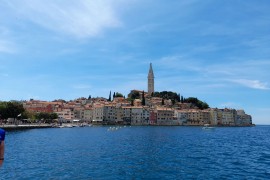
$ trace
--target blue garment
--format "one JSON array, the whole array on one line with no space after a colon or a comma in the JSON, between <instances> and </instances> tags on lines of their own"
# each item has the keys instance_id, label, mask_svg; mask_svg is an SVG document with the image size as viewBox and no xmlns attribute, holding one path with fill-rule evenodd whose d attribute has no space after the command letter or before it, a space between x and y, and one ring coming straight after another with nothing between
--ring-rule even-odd
<instances>
[{"instance_id":1,"label":"blue garment","mask_svg":"<svg viewBox=\"0 0 270 180\"><path fill-rule=\"evenodd\" d=\"M5 130L4 130L0 128L0 144L2 140L3 142L5 139Z\"/></svg>"}]
</instances>

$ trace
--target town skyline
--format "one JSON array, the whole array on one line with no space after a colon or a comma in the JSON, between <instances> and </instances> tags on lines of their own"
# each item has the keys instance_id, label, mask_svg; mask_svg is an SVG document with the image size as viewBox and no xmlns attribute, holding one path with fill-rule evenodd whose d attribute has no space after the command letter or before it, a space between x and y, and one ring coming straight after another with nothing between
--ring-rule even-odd
<instances>
[{"instance_id":1,"label":"town skyline","mask_svg":"<svg viewBox=\"0 0 270 180\"><path fill-rule=\"evenodd\" d=\"M118 92L112 94L110 90L109 98L99 97L92 98L90 94L88 98L83 97L73 100L67 102L60 99L50 102L31 99L29 101L13 102L4 102L1 106L1 112L5 123L18 123L16 116L17 117L22 117L27 122L35 122L40 121L47 123L51 123L56 120L59 123L70 123L75 121L78 122L95 125L128 125L177 126L210 126L253 126L252 120L252 116L246 113L244 109L223 108L225 109L212 108L206 103L194 97L185 98L179 94L169 91L165 91L159 92L155 91L154 71L151 62L150 64L147 79L147 93L143 90L131 90L127 97ZM19 123L23 123L23 121L19 121Z\"/></svg>"},{"instance_id":2,"label":"town skyline","mask_svg":"<svg viewBox=\"0 0 270 180\"><path fill-rule=\"evenodd\" d=\"M238 1L195 1L184 0L180 2L147 1L137 0L128 2L107 0L94 2L90 1L72 0L68 2L22 0L3 1L0 6L0 101L37 99L49 101L56 99L72 100L79 97L98 96L107 98L110 91L119 92L126 95L133 89L147 90L147 76L149 63L152 62L155 72L155 91L168 91L177 92L186 97L196 97L208 103L210 107L243 109L252 116L254 124L269 124L270 105L266 100L270 98L269 78L270 74L269 35L270 26L268 22L270 15L270 2L265 0L258 2L248 0L244 2Z\"/></svg>"}]
</instances>

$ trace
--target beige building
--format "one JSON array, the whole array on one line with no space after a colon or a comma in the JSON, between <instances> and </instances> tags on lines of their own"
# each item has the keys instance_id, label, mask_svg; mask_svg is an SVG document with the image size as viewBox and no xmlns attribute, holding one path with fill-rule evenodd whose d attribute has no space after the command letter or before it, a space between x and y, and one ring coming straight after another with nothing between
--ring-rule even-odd
<instances>
[{"instance_id":1,"label":"beige building","mask_svg":"<svg viewBox=\"0 0 270 180\"><path fill-rule=\"evenodd\" d=\"M95 105L93 108L93 118L92 122L95 123L103 123L104 117L104 106L100 105Z\"/></svg>"},{"instance_id":2,"label":"beige building","mask_svg":"<svg viewBox=\"0 0 270 180\"><path fill-rule=\"evenodd\" d=\"M82 120L86 122L91 122L93 119L93 109L91 108L85 108L84 111L84 116Z\"/></svg>"},{"instance_id":3,"label":"beige building","mask_svg":"<svg viewBox=\"0 0 270 180\"><path fill-rule=\"evenodd\" d=\"M134 125L144 125L149 124L149 111L143 107L142 106L138 107L135 107L135 106L131 108L131 124Z\"/></svg>"},{"instance_id":4,"label":"beige building","mask_svg":"<svg viewBox=\"0 0 270 180\"><path fill-rule=\"evenodd\" d=\"M132 113L132 106L122 106L122 111L123 115L122 113L122 118L125 123L129 123L130 124L131 123Z\"/></svg>"},{"instance_id":5,"label":"beige building","mask_svg":"<svg viewBox=\"0 0 270 180\"><path fill-rule=\"evenodd\" d=\"M235 124L237 113L235 109L230 109L224 108L226 109L221 109L219 110L222 114L221 124L224 125L235 125Z\"/></svg>"},{"instance_id":6,"label":"beige building","mask_svg":"<svg viewBox=\"0 0 270 180\"><path fill-rule=\"evenodd\" d=\"M104 121L112 123L113 122L115 122L115 113L116 109L115 105L111 104L106 104L108 105L104 105L103 108Z\"/></svg>"},{"instance_id":7,"label":"beige building","mask_svg":"<svg viewBox=\"0 0 270 180\"><path fill-rule=\"evenodd\" d=\"M155 111L156 111L157 117L157 125L173 125L174 123L174 110L172 108L158 107L157 107Z\"/></svg>"},{"instance_id":8,"label":"beige building","mask_svg":"<svg viewBox=\"0 0 270 180\"><path fill-rule=\"evenodd\" d=\"M115 110L115 122L118 124L122 124L124 120L123 119L123 109L121 107L117 107Z\"/></svg>"},{"instance_id":9,"label":"beige building","mask_svg":"<svg viewBox=\"0 0 270 180\"><path fill-rule=\"evenodd\" d=\"M205 124L209 124L210 122L210 114L208 110L200 110L195 109L191 110L188 110L187 113L187 125L197 125L195 126L199 125L201 126Z\"/></svg>"},{"instance_id":10,"label":"beige building","mask_svg":"<svg viewBox=\"0 0 270 180\"><path fill-rule=\"evenodd\" d=\"M155 107L163 105L162 104L162 98L158 97L153 97L149 98L146 98L146 105L149 106L154 106Z\"/></svg>"},{"instance_id":11,"label":"beige building","mask_svg":"<svg viewBox=\"0 0 270 180\"><path fill-rule=\"evenodd\" d=\"M64 109L61 110L63 111L55 112L58 116L58 117L62 122L62 120L65 121L70 121L74 119L75 118L73 110L68 108L64 108Z\"/></svg>"},{"instance_id":12,"label":"beige building","mask_svg":"<svg viewBox=\"0 0 270 180\"><path fill-rule=\"evenodd\" d=\"M219 111L216 107L215 109L211 108L210 110L209 108L210 121L209 125L210 124L215 126L218 125L218 111Z\"/></svg>"}]
</instances>

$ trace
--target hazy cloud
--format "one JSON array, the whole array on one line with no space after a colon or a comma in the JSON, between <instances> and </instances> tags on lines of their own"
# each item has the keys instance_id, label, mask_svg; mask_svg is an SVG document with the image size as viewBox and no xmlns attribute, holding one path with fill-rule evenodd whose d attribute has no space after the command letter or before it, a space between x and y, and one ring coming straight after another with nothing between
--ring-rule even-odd
<instances>
[{"instance_id":1,"label":"hazy cloud","mask_svg":"<svg viewBox=\"0 0 270 180\"><path fill-rule=\"evenodd\" d=\"M231 81L242 85L248 87L255 89L268 90L270 89L267 85L267 83L261 82L259 80L255 80L241 79L237 79L235 80L231 80Z\"/></svg>"},{"instance_id":2,"label":"hazy cloud","mask_svg":"<svg viewBox=\"0 0 270 180\"><path fill-rule=\"evenodd\" d=\"M5 1L12 10L14 12L15 12L20 19L31 21L45 28L62 33L71 35L80 38L91 37L99 35L105 28L117 27L121 24L116 15L116 11L114 7L115 3L110 0L97 0L93 1L89 0L79 0L61 1L49 0L45 1L41 0L11 0L9 1Z\"/></svg>"},{"instance_id":3,"label":"hazy cloud","mask_svg":"<svg viewBox=\"0 0 270 180\"><path fill-rule=\"evenodd\" d=\"M267 75L269 70L269 65L270 65L268 60L247 60L244 58L242 59L232 60L225 62L220 62L209 64L210 63L205 63L200 59L195 59L188 56L182 55L172 55L163 57L156 61L155 65L163 68L175 70L182 71L190 71L196 73L201 74L200 78L198 82L202 83L205 86L210 86L214 83L218 83L220 85L214 88L219 88L219 86L227 84L226 86L228 87L228 82L234 83L250 88L264 90L269 90ZM194 76L185 76L185 72L181 74L184 76L188 82L194 82ZM252 78L256 77L255 80ZM181 82L183 83L183 79ZM165 73L168 74L168 72ZM169 80L172 81L172 79Z\"/></svg>"}]
</instances>

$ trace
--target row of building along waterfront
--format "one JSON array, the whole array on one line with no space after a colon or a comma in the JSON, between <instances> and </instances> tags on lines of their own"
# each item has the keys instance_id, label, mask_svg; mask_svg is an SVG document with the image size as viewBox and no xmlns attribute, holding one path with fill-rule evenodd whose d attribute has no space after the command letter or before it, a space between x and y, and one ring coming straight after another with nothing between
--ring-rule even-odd
<instances>
[{"instance_id":1,"label":"row of building along waterfront","mask_svg":"<svg viewBox=\"0 0 270 180\"><path fill-rule=\"evenodd\" d=\"M45 112L50 113L57 113L59 122L70 122L76 119L86 123L101 124L119 124L142 125L183 125L198 126L208 124L215 126L247 126L252 125L252 117L244 112L244 110L238 110L227 108L223 109L211 108L202 110L194 108L190 103L181 103L177 102L173 106L170 100L165 100L165 104L162 106L162 99L157 97L146 98L146 102L143 107L140 99L134 99L132 107L130 101L129 101L123 97L115 97L112 102L104 98L93 98L89 99L85 98L81 98L67 102L62 100L58 100L50 102L46 101L32 100L23 102L23 106L27 111L37 113Z\"/></svg>"}]
</instances>

